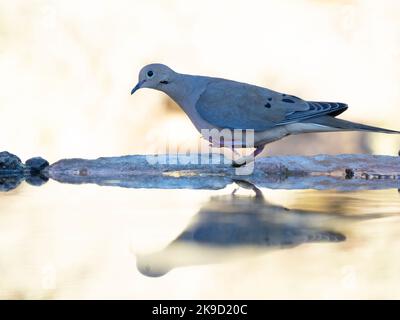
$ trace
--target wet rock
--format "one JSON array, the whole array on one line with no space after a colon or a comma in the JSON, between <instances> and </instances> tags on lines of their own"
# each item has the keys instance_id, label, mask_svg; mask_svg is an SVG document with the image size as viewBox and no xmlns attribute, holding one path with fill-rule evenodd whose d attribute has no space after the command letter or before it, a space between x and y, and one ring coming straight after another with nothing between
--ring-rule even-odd
<instances>
[{"instance_id":1,"label":"wet rock","mask_svg":"<svg viewBox=\"0 0 400 320\"><path fill-rule=\"evenodd\" d=\"M28 183L35 186L39 186L43 184L48 181L48 177L44 176L42 172L49 164L45 159L38 157L33 158L26 161L26 165L23 164L19 157L6 151L0 153L0 191L5 192L12 190L19 186L24 180Z\"/></svg>"},{"instance_id":2,"label":"wet rock","mask_svg":"<svg viewBox=\"0 0 400 320\"><path fill-rule=\"evenodd\" d=\"M35 175L40 174L45 168L49 166L49 162L46 160L40 157L33 157L35 158L28 159L25 163L25 164L27 168L30 172L30 174Z\"/></svg>"},{"instance_id":3,"label":"wet rock","mask_svg":"<svg viewBox=\"0 0 400 320\"><path fill-rule=\"evenodd\" d=\"M354 190L400 188L400 161L398 157L354 154L336 155L294 156L280 156L257 159L254 169L247 174L242 175L222 157L215 157L216 162L207 162L209 155L197 155L192 159L188 159L186 155L179 155L172 163L167 155L159 155L152 159L147 156L142 155L102 158L93 160L79 159L63 159L43 170L45 175L60 182L77 184L86 183L93 183L105 186L117 186L129 188L192 189L221 189L238 179L246 181L260 187L275 189L285 189ZM396 177L384 179L372 178L378 176Z\"/></svg>"},{"instance_id":4,"label":"wet rock","mask_svg":"<svg viewBox=\"0 0 400 320\"><path fill-rule=\"evenodd\" d=\"M18 187L24 179L25 178L21 175L15 175L13 176L0 176L0 192L7 192L12 190Z\"/></svg>"},{"instance_id":5,"label":"wet rock","mask_svg":"<svg viewBox=\"0 0 400 320\"><path fill-rule=\"evenodd\" d=\"M4 152L0 152L0 174L3 173L11 171L16 172L21 172L21 174L24 170L24 166L20 159L17 156L6 151L2 151Z\"/></svg>"}]
</instances>

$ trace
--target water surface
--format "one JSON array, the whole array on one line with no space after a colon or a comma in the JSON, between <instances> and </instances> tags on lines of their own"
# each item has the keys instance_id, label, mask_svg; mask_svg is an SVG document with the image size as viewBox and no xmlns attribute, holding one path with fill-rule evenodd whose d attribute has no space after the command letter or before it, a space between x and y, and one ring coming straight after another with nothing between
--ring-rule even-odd
<instances>
[{"instance_id":1,"label":"water surface","mask_svg":"<svg viewBox=\"0 0 400 320\"><path fill-rule=\"evenodd\" d=\"M50 181L39 188L24 183L12 191L0 193L0 298L125 298L129 299L166 298L170 299L215 298L251 298L260 299L283 298L400 298L400 259L398 255L400 243L400 195L396 189L352 192L256 189L250 185L243 184L239 187L233 183L222 190L185 190L133 189L92 185L71 185Z\"/></svg>"}]
</instances>

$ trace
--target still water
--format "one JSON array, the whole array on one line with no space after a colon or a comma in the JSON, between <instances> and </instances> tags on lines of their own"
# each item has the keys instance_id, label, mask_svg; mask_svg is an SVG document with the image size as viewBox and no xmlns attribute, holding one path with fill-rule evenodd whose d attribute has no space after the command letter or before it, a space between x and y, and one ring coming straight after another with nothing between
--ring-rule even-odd
<instances>
[{"instance_id":1,"label":"still water","mask_svg":"<svg viewBox=\"0 0 400 320\"><path fill-rule=\"evenodd\" d=\"M396 189L348 192L305 190L281 190L259 189L250 185L232 183L222 190L187 190L133 189L92 185L71 185L50 181L39 188L25 183L8 192L0 192L0 299L67 299L71 298L174 299L207 299L346 298L400 298L400 195Z\"/></svg>"}]
</instances>

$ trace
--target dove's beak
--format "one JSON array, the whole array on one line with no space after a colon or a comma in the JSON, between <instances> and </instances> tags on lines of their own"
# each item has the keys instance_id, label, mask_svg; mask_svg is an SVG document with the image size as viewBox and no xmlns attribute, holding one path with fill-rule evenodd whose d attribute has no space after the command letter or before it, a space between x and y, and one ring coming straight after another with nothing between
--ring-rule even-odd
<instances>
[{"instance_id":1,"label":"dove's beak","mask_svg":"<svg viewBox=\"0 0 400 320\"><path fill-rule=\"evenodd\" d=\"M137 85L131 90L131 95L135 93L138 89L140 89L143 84L145 81L146 80L141 80L143 81L139 81Z\"/></svg>"}]
</instances>

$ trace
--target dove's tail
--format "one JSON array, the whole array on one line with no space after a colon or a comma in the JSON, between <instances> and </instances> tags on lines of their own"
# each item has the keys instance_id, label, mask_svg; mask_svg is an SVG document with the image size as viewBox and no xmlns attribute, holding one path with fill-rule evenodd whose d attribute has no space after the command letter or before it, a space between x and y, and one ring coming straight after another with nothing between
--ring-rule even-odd
<instances>
[{"instance_id":1,"label":"dove's tail","mask_svg":"<svg viewBox=\"0 0 400 320\"><path fill-rule=\"evenodd\" d=\"M337 129L341 131L362 131L377 132L391 134L400 134L400 131L398 131L377 127L366 125L345 120L336 118L329 116L320 117L309 119L305 122L326 126Z\"/></svg>"}]
</instances>

